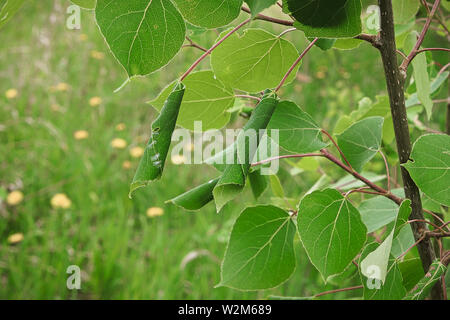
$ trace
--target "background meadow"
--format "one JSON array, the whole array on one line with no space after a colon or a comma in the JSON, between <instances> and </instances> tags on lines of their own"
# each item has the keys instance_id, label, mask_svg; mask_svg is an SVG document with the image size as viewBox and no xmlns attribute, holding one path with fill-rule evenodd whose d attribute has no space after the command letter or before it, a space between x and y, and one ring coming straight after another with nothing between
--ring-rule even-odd
<instances>
[{"instance_id":1,"label":"background meadow","mask_svg":"<svg viewBox=\"0 0 450 320\"><path fill-rule=\"evenodd\" d=\"M131 201L128 197L129 185L150 132L150 124L157 114L146 102L156 97L162 88L179 76L202 53L194 48L186 48L162 71L143 78L135 79L117 94L112 92L125 81L126 75L109 52L95 24L92 12L82 11L82 30L69 30L66 26L68 0L50 0L46 1L30 1L14 19L0 31L0 299L263 299L269 295L304 296L338 288L332 280L325 285L319 274L308 261L301 245L297 246L297 269L290 281L275 290L256 292L241 292L226 288L213 288L220 281L220 264L234 220L245 205L255 203L248 189L218 216L212 203L199 212L187 213L165 201L217 175L214 169L207 166L179 165L179 159L169 159L162 180L138 192ZM365 43L356 51L321 50L315 47L304 61L294 82L284 89L282 97L294 100L326 128L332 130L339 115L357 109L359 101L366 96L372 99L385 91L381 64L376 51ZM298 199L321 175L329 163L302 161L297 173L293 178L289 167L284 167L279 176L289 198ZM66 269L70 265L78 265L82 271L81 290L68 290ZM307 44L301 32L293 32L285 36L295 42L299 50ZM217 34L212 31L198 41L207 48L213 44ZM370 171L381 174L384 170L383 160L379 159L370 164ZM329 298L359 297L359 291L335 294ZM343 174L337 170L329 170L331 182L338 180ZM273 195L270 188L258 202L270 202ZM244 120L235 115L229 127L239 127ZM358 278L345 276L348 287L357 284ZM273 26L273 32L278 35L284 28ZM200 69L209 69L207 60ZM256 27L263 22L253 22L251 27ZM443 127L446 119L438 119Z\"/></svg>"}]
</instances>

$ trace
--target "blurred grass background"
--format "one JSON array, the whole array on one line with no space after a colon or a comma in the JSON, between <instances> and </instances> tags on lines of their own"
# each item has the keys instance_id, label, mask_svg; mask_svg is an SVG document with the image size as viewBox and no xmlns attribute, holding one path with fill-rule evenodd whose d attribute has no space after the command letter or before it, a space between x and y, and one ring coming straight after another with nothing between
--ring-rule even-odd
<instances>
[{"instance_id":1,"label":"blurred grass background","mask_svg":"<svg viewBox=\"0 0 450 320\"><path fill-rule=\"evenodd\" d=\"M213 169L205 166L178 166L169 161L162 180L137 193L133 200L128 199L128 188L139 159L132 156L135 147L145 147L155 111L145 102L155 97L162 88L181 74L201 53L187 47L163 70L144 78L135 79L117 94L112 93L127 76L109 52L95 24L92 12L82 11L82 30L66 29L66 10L70 3L64 0L30 1L23 9L0 33L0 252L0 299L262 299L269 295L306 296L338 287L332 281L326 285L309 262L301 246L297 245L297 269L290 281L276 289L259 292L241 292L226 288L213 288L220 280L220 263L233 222L245 205L254 202L248 190L218 215L212 203L194 215L165 203L165 201L217 175ZM326 128L332 130L338 116L357 108L357 102L364 96L374 97L384 91L383 75L377 52L364 43L358 51L323 51L315 47L305 60L296 81L284 90L283 97L293 99ZM290 197L297 198L315 182L321 173L307 171L292 179L285 172L280 174ZM79 265L82 271L82 289L70 291L66 287L68 265ZM6 202L7 194L18 189L25 197L14 206ZM301 49L307 43L299 31L286 35ZM216 33L212 31L200 41L207 48L215 41ZM360 296L359 291L324 297L333 299ZM163 208L162 216L149 217L148 208ZM351 276L338 286L358 284L358 276ZM383 172L383 162L374 161L373 168ZM59 203L50 200L57 194L64 194ZM114 146L114 139L123 139L127 144L119 149L121 140ZM269 26L275 34L281 32L281 27ZM268 25L261 22L253 22L252 27ZM236 119L230 126L239 126L242 120ZM10 239L13 234L21 234L23 238ZM270 201L270 190L262 200ZM331 176L340 177L340 172L331 172ZM4 93L10 90L9 99ZM207 61L201 68L208 68Z\"/></svg>"}]
</instances>

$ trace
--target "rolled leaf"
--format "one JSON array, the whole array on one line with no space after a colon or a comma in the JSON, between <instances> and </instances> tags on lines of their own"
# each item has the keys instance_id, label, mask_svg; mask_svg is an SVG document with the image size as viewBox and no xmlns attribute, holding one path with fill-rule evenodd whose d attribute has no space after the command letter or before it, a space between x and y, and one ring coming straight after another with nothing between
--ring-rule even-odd
<instances>
[{"instance_id":1,"label":"rolled leaf","mask_svg":"<svg viewBox=\"0 0 450 320\"><path fill-rule=\"evenodd\" d=\"M171 200L167 201L181 207L186 210L191 211L196 211L200 209L213 200L213 190L220 178L216 178L205 183L178 196Z\"/></svg>"},{"instance_id":2,"label":"rolled leaf","mask_svg":"<svg viewBox=\"0 0 450 320\"><path fill-rule=\"evenodd\" d=\"M234 156L234 160L232 164L227 164L223 175L214 189L213 193L216 204L217 212L219 212L226 203L230 201L243 190L248 173L251 166L250 161L253 159L256 152L256 148L250 149L250 144L249 139L246 139L246 135L253 132L256 133L257 146L260 140L259 130L266 129L279 100L274 92L267 90L262 99L253 112L251 117L238 136L235 145Z\"/></svg>"},{"instance_id":3,"label":"rolled leaf","mask_svg":"<svg viewBox=\"0 0 450 320\"><path fill-rule=\"evenodd\" d=\"M407 294L404 300L422 300L426 298L429 294L431 290L434 285L440 278L446 272L447 268L441 261L435 260L431 265L428 271L425 275L413 289L412 291Z\"/></svg>"},{"instance_id":4,"label":"rolled leaf","mask_svg":"<svg viewBox=\"0 0 450 320\"><path fill-rule=\"evenodd\" d=\"M149 141L130 187L130 197L136 189L147 186L151 182L160 178L161 178L164 166L171 142L171 138L174 130L185 90L185 86L181 83L177 83L165 103L158 118L152 123L152 133Z\"/></svg>"}]
</instances>

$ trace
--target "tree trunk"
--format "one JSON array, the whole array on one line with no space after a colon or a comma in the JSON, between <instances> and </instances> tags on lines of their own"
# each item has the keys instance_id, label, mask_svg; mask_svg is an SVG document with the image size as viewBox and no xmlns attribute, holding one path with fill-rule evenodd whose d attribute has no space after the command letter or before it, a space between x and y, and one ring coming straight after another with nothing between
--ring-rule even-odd
<instances>
[{"instance_id":1,"label":"tree trunk","mask_svg":"<svg viewBox=\"0 0 450 320\"><path fill-rule=\"evenodd\" d=\"M409 159L411 151L411 145L407 115L405 104L404 89L405 75L400 71L397 59L395 36L393 13L391 0L379 0L380 11L381 15L381 29L378 41L378 46L381 53L384 68L387 87L390 101L390 105L397 145L397 149L399 156L400 164L406 163ZM401 167L401 172L406 198L410 199L412 208L411 219L424 219L420 193L418 188L410 176L407 170ZM435 257L434 251L430 240L426 238L417 245L424 271L427 272ZM424 222L416 222L411 224L416 241L422 236L427 227ZM443 299L442 284L439 282L432 290L432 299Z\"/></svg>"}]
</instances>

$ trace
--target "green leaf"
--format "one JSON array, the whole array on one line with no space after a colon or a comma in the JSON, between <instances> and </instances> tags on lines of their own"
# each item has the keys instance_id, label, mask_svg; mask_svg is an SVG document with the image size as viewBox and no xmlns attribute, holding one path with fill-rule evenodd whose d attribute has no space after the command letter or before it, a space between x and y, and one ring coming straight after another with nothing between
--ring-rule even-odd
<instances>
[{"instance_id":1,"label":"green leaf","mask_svg":"<svg viewBox=\"0 0 450 320\"><path fill-rule=\"evenodd\" d=\"M363 295L365 300L400 300L406 295L406 291L403 285L403 279L398 264L392 256L389 259L386 277L384 284L379 281L376 276L379 271L376 266L370 269L370 273L369 278L365 278L361 273L361 278L363 283L364 289ZM361 255L360 261L364 260L370 252L376 251L378 243L371 243L366 246Z\"/></svg>"},{"instance_id":2,"label":"green leaf","mask_svg":"<svg viewBox=\"0 0 450 320\"><path fill-rule=\"evenodd\" d=\"M186 90L181 107L177 123L178 125L190 130L194 130L194 121L202 121L202 130L218 129L222 128L229 122L231 115L227 110L233 106L235 101L233 90L215 78L212 71L207 70L192 73L183 80ZM176 83L176 81L166 87L155 100L148 102L160 112L166 99L172 90Z\"/></svg>"},{"instance_id":3,"label":"green leaf","mask_svg":"<svg viewBox=\"0 0 450 320\"><path fill-rule=\"evenodd\" d=\"M267 176L262 175L260 169L259 169L251 172L250 172L248 176L252 192L256 200L260 197L267 188L268 187L268 183L266 177Z\"/></svg>"},{"instance_id":4,"label":"green leaf","mask_svg":"<svg viewBox=\"0 0 450 320\"><path fill-rule=\"evenodd\" d=\"M436 282L440 280L440 277L447 271L447 267L438 260L435 260L431 265L428 271L425 275L413 289L412 291L408 293L404 300L422 300L426 298L429 294L432 288Z\"/></svg>"},{"instance_id":5,"label":"green leaf","mask_svg":"<svg viewBox=\"0 0 450 320\"><path fill-rule=\"evenodd\" d=\"M322 191L316 191L304 197L299 206L298 221L297 225L300 237L304 247L312 263L320 272L325 280L330 276L343 272L346 268L360 251L365 243L367 230L361 219L360 214L356 208L336 190L332 189L326 189Z\"/></svg>"},{"instance_id":6,"label":"green leaf","mask_svg":"<svg viewBox=\"0 0 450 320\"><path fill-rule=\"evenodd\" d=\"M231 36L212 52L211 57L211 64L217 78L223 81L236 89L248 92L259 92L267 88L273 88L277 86L298 56L298 52L293 44L287 40L278 37L261 29L247 29L241 36L235 33ZM289 77L287 82L291 82L295 78L295 74L298 68ZM220 35L219 39L223 37L229 31L225 31Z\"/></svg>"},{"instance_id":7,"label":"green leaf","mask_svg":"<svg viewBox=\"0 0 450 320\"><path fill-rule=\"evenodd\" d=\"M433 80L431 84L430 89L431 94L435 94L441 86L443 84L444 84L448 77L450 73L450 72L443 72ZM417 105L421 104L420 103L417 92L412 94L411 94L407 100L406 101L406 107L408 108Z\"/></svg>"},{"instance_id":8,"label":"green leaf","mask_svg":"<svg viewBox=\"0 0 450 320\"><path fill-rule=\"evenodd\" d=\"M433 200L446 206L450 206L450 135L431 134L422 136L414 143L410 159L412 160L403 165L408 171L414 181L425 194Z\"/></svg>"},{"instance_id":9,"label":"green leaf","mask_svg":"<svg viewBox=\"0 0 450 320\"><path fill-rule=\"evenodd\" d=\"M253 112L251 117L238 136L236 142L233 146L234 158L234 163L226 165L223 175L214 189L213 193L216 204L217 212L221 210L224 205L235 197L243 190L248 173L258 145L260 141L260 130L265 130L278 103L278 98L274 92L267 90L264 96ZM253 148L249 140L256 139L256 148Z\"/></svg>"},{"instance_id":10,"label":"green leaf","mask_svg":"<svg viewBox=\"0 0 450 320\"><path fill-rule=\"evenodd\" d=\"M90 10L94 9L96 5L96 0L69 0L73 3L81 7L82 8Z\"/></svg>"},{"instance_id":11,"label":"green leaf","mask_svg":"<svg viewBox=\"0 0 450 320\"><path fill-rule=\"evenodd\" d=\"M352 166L356 171L361 171L364 165L373 158L380 149L382 137L382 131L384 119L381 117L370 117L357 122L351 126L341 134L338 137L338 144L341 149Z\"/></svg>"},{"instance_id":12,"label":"green leaf","mask_svg":"<svg viewBox=\"0 0 450 320\"><path fill-rule=\"evenodd\" d=\"M343 191L353 189L359 188L365 186L365 184L361 181L357 179L352 175L346 175L337 182L331 185L330 188L335 188ZM373 182L378 182L383 180L387 178L386 175L378 175L372 172L366 172L362 171L361 175Z\"/></svg>"},{"instance_id":13,"label":"green leaf","mask_svg":"<svg viewBox=\"0 0 450 320\"><path fill-rule=\"evenodd\" d=\"M426 55L423 53L419 53L412 61L413 70L414 78L416 85L418 98L425 108L429 120L431 118L433 106L433 102L431 98L430 81L428 73ZM418 35L416 31L412 31L408 36L405 41L405 49L408 53L412 50L417 41L417 37Z\"/></svg>"},{"instance_id":14,"label":"green leaf","mask_svg":"<svg viewBox=\"0 0 450 320\"><path fill-rule=\"evenodd\" d=\"M328 145L322 141L321 134L321 129L310 116L294 103L290 101L282 101L279 104L268 126L268 134L271 134L270 130L278 129L279 141L280 146L289 151L297 153L306 153L319 150L326 147Z\"/></svg>"},{"instance_id":15,"label":"green leaf","mask_svg":"<svg viewBox=\"0 0 450 320\"><path fill-rule=\"evenodd\" d=\"M282 185L277 175L271 175L269 176L271 188L273 193L275 197L281 198L285 198L285 193Z\"/></svg>"},{"instance_id":16,"label":"green leaf","mask_svg":"<svg viewBox=\"0 0 450 320\"><path fill-rule=\"evenodd\" d=\"M173 0L184 17L189 22L194 25L212 29L227 25L237 18L239 15L243 1L241 0Z\"/></svg>"},{"instance_id":17,"label":"green leaf","mask_svg":"<svg viewBox=\"0 0 450 320\"><path fill-rule=\"evenodd\" d=\"M152 133L149 141L130 187L130 197L136 189L147 186L150 182L161 178L169 148L171 143L171 139L176 123L184 93L186 87L181 83L177 83L177 84L167 99L165 104L159 116L152 124Z\"/></svg>"},{"instance_id":18,"label":"green leaf","mask_svg":"<svg viewBox=\"0 0 450 320\"><path fill-rule=\"evenodd\" d=\"M341 39L337 39L337 40L334 45L334 48L342 50L351 50L359 47L363 42L362 40L350 38L343 38Z\"/></svg>"},{"instance_id":19,"label":"green leaf","mask_svg":"<svg viewBox=\"0 0 450 320\"><path fill-rule=\"evenodd\" d=\"M167 201L181 207L186 210L191 211L196 211L200 209L213 200L213 196L212 192L214 188L219 180L219 178L211 180L206 183L201 185L178 196L171 200Z\"/></svg>"},{"instance_id":20,"label":"green leaf","mask_svg":"<svg viewBox=\"0 0 450 320\"><path fill-rule=\"evenodd\" d=\"M268 8L273 5L276 4L277 0L245 0L249 7L250 8L252 17L254 17L259 13L263 11L264 9Z\"/></svg>"},{"instance_id":21,"label":"green leaf","mask_svg":"<svg viewBox=\"0 0 450 320\"><path fill-rule=\"evenodd\" d=\"M221 281L219 285L241 290L259 290L273 288L288 280L295 268L295 255L293 247L293 240L295 233L295 225L287 212L277 207L271 206L258 206L246 208L237 219L232 231L221 269Z\"/></svg>"},{"instance_id":22,"label":"green leaf","mask_svg":"<svg viewBox=\"0 0 450 320\"><path fill-rule=\"evenodd\" d=\"M336 43L336 39L320 38L322 39L318 39L315 44L316 46L325 51L331 49L334 45ZM308 39L311 40L313 40L313 38Z\"/></svg>"},{"instance_id":23,"label":"green leaf","mask_svg":"<svg viewBox=\"0 0 450 320\"><path fill-rule=\"evenodd\" d=\"M129 77L149 74L166 65L180 50L185 40L186 27L182 16L170 1L158 0L125 1L121 0L98 0L95 13L97 23L111 51L127 72Z\"/></svg>"},{"instance_id":24,"label":"green leaf","mask_svg":"<svg viewBox=\"0 0 450 320\"><path fill-rule=\"evenodd\" d=\"M350 1L346 0L306 0L302 1L294 0L287 0L287 7L292 16L298 21L293 25L303 31L307 37L334 38L348 38L353 37L361 33L362 29L361 18L361 0Z\"/></svg>"},{"instance_id":25,"label":"green leaf","mask_svg":"<svg viewBox=\"0 0 450 320\"><path fill-rule=\"evenodd\" d=\"M380 280L384 285L388 271L388 265L391 255L392 243L394 238L398 233L407 220L411 212L410 200L406 200L402 202L402 203L398 211L393 229L383 242L377 247L377 249L371 252L361 261L360 266L362 274L368 278ZM378 271L376 275L372 276L372 271L375 266Z\"/></svg>"},{"instance_id":26,"label":"green leaf","mask_svg":"<svg viewBox=\"0 0 450 320\"><path fill-rule=\"evenodd\" d=\"M405 24L407 23L414 18L419 10L420 6L420 1L418 0L393 0L392 3L394 15L394 22L397 24Z\"/></svg>"},{"instance_id":27,"label":"green leaf","mask_svg":"<svg viewBox=\"0 0 450 320\"><path fill-rule=\"evenodd\" d=\"M378 196L365 201L360 204L359 209L363 221L367 228L369 233L373 232L395 220L398 212L398 206L391 200L383 196Z\"/></svg>"},{"instance_id":28,"label":"green leaf","mask_svg":"<svg viewBox=\"0 0 450 320\"><path fill-rule=\"evenodd\" d=\"M25 2L25 0L10 0L3 3L0 3L0 28L1 28L17 13Z\"/></svg>"}]
</instances>

